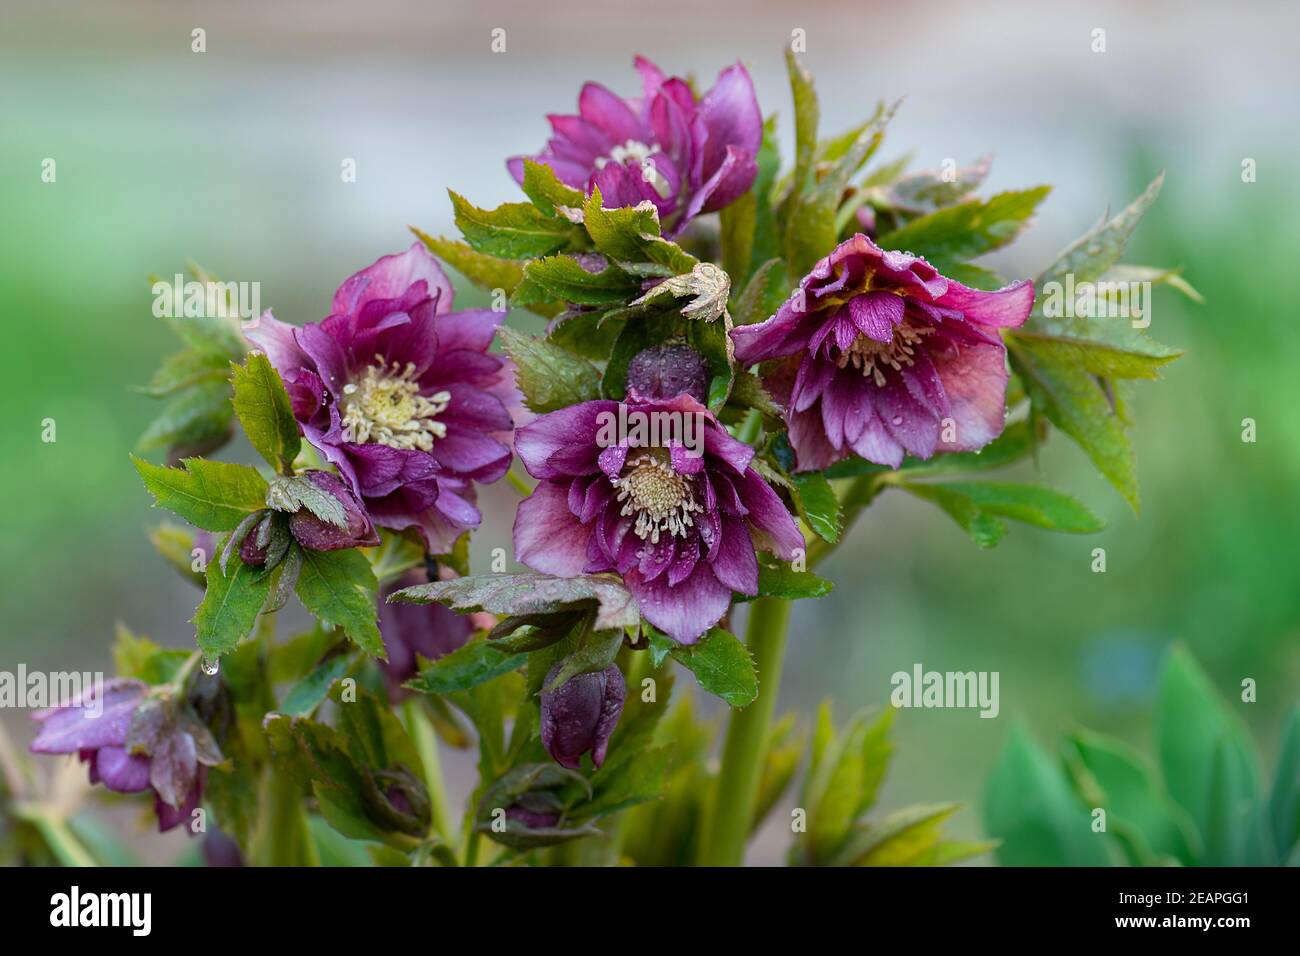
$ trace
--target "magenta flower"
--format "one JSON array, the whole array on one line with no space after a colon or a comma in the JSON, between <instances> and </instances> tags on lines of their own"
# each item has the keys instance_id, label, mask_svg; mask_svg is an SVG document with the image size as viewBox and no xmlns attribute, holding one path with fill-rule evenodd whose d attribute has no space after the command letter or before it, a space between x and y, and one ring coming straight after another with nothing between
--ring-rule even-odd
<instances>
[{"instance_id":1,"label":"magenta flower","mask_svg":"<svg viewBox=\"0 0 1300 956\"><path fill-rule=\"evenodd\" d=\"M762 140L762 120L750 77L740 62L722 71L713 87L698 100L686 80L666 77L657 66L638 56L634 62L642 78L643 96L625 100L598 83L585 83L579 97L579 115L549 115L554 134L544 151L531 159L550 167L562 182L587 194L599 187L606 208L633 206L648 200L657 208L662 222L677 234L693 216L722 209L747 191L757 174L756 156ZM523 183L523 157L515 157L506 164L517 181Z\"/></svg>"},{"instance_id":2,"label":"magenta flower","mask_svg":"<svg viewBox=\"0 0 1300 956\"><path fill-rule=\"evenodd\" d=\"M996 329L1022 325L1032 308L1035 290L1027 279L993 292L975 290L945 277L924 260L907 253L882 250L867 236L857 233L816 264L790 299L768 321L732 330L737 361L746 364L787 358L765 372L765 382L784 407L799 471L819 470L850 455L898 468L905 453L924 459L939 451L978 450L999 435L1004 427L1007 372L1004 345Z\"/></svg>"},{"instance_id":3,"label":"magenta flower","mask_svg":"<svg viewBox=\"0 0 1300 956\"><path fill-rule=\"evenodd\" d=\"M459 533L480 523L473 482L492 482L503 476L510 465L509 433L513 425L507 406L514 392L513 378L502 359L486 353L502 314L487 310L451 311L454 289L435 260L419 241L402 253L386 256L346 280L335 293L330 317L297 329L265 314L246 336L265 353L283 378L304 436L331 461L363 501L374 523L393 529L418 528L429 552L447 552Z\"/></svg>"},{"instance_id":4,"label":"magenta flower","mask_svg":"<svg viewBox=\"0 0 1300 956\"><path fill-rule=\"evenodd\" d=\"M517 560L540 572L566 576L611 571L619 573L637 600L642 617L681 643L693 643L723 617L734 591L753 596L757 591L756 545L790 561L805 542L779 497L750 466L755 450L730 436L699 401L684 393L669 401L642 401L634 394L628 402L590 401L544 415L516 432L516 449L526 469L541 482L519 506L513 527ZM654 443L637 439L636 424L666 414L661 422L680 422L682 440ZM625 435L609 423L632 423Z\"/></svg>"},{"instance_id":5,"label":"magenta flower","mask_svg":"<svg viewBox=\"0 0 1300 956\"><path fill-rule=\"evenodd\" d=\"M116 679L106 682L98 698L92 690L82 701L36 713L33 717L42 724L30 748L33 753L76 754L89 765L91 783L102 783L110 790L125 793L153 790L160 832L188 821L201 798L206 768L221 762L221 755L208 729L187 709L148 695L148 686L136 680Z\"/></svg>"}]
</instances>

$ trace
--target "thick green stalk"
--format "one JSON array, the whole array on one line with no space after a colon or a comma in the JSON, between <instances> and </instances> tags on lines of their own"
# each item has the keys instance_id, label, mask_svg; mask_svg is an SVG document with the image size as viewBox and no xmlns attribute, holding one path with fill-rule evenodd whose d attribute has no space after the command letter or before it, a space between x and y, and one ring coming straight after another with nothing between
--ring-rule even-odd
<instances>
[{"instance_id":1,"label":"thick green stalk","mask_svg":"<svg viewBox=\"0 0 1300 956\"><path fill-rule=\"evenodd\" d=\"M449 845L453 842L448 806L449 802L444 784L436 735L417 697L408 697L402 705L406 728L421 759L431 808L431 822L433 831Z\"/></svg>"},{"instance_id":2,"label":"thick green stalk","mask_svg":"<svg viewBox=\"0 0 1300 956\"><path fill-rule=\"evenodd\" d=\"M320 866L319 858L307 824L302 789L290 775L271 766L266 769L260 794L258 830L255 834L250 854L250 862L259 866Z\"/></svg>"},{"instance_id":3,"label":"thick green stalk","mask_svg":"<svg viewBox=\"0 0 1300 956\"><path fill-rule=\"evenodd\" d=\"M755 661L759 682L759 696L749 706L731 713L718 782L701 848L701 864L713 866L737 866L743 864L745 848L753 820L766 740L779 686L791 602L766 596L753 602L750 609L746 641Z\"/></svg>"}]
</instances>

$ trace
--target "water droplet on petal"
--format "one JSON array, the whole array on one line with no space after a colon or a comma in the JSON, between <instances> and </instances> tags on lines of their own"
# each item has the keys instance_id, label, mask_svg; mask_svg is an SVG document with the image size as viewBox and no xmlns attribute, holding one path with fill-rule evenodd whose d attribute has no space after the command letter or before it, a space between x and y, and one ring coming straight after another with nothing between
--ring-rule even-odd
<instances>
[{"instance_id":1,"label":"water droplet on petal","mask_svg":"<svg viewBox=\"0 0 1300 956\"><path fill-rule=\"evenodd\" d=\"M900 426L903 422L903 417L900 415L896 415L890 420L894 426Z\"/></svg>"},{"instance_id":2,"label":"water droplet on petal","mask_svg":"<svg viewBox=\"0 0 1300 956\"><path fill-rule=\"evenodd\" d=\"M216 675L219 671L219 659L205 656L201 659L200 667L204 674L211 676Z\"/></svg>"}]
</instances>

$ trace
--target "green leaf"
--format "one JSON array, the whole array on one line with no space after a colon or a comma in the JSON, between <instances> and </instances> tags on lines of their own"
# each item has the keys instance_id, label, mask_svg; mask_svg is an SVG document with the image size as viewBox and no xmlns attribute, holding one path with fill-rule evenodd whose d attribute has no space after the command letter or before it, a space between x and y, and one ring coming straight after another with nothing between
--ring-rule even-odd
<instances>
[{"instance_id":1,"label":"green leaf","mask_svg":"<svg viewBox=\"0 0 1300 956\"><path fill-rule=\"evenodd\" d=\"M574 814L584 818L607 815L660 797L664 793L666 773L672 760L671 747L654 747L639 753L635 760L620 761L612 766L609 762L602 769L602 775L593 778L594 795L591 801L574 808ZM610 767L611 773L603 773L606 767Z\"/></svg>"},{"instance_id":2,"label":"green leaf","mask_svg":"<svg viewBox=\"0 0 1300 956\"><path fill-rule=\"evenodd\" d=\"M286 696L280 709L291 716L309 716L326 699L332 686L336 680L347 675L352 668L353 662L349 656L340 654L323 661L293 687Z\"/></svg>"},{"instance_id":3,"label":"green leaf","mask_svg":"<svg viewBox=\"0 0 1300 956\"><path fill-rule=\"evenodd\" d=\"M1009 336L1008 346L1013 366L1023 381L1035 410L1072 438L1090 458L1101 473L1123 496L1136 513L1139 503L1133 452L1121 418L1096 377L1029 341Z\"/></svg>"},{"instance_id":4,"label":"green leaf","mask_svg":"<svg viewBox=\"0 0 1300 956\"><path fill-rule=\"evenodd\" d=\"M818 260L830 253L838 238L837 212L851 178L874 152L883 138L884 127L892 116L893 108L886 109L883 103L878 106L874 117L858 131L852 143L816 183L801 189L797 177L785 233L785 256L793 279L806 274Z\"/></svg>"},{"instance_id":5,"label":"green leaf","mask_svg":"<svg viewBox=\"0 0 1300 956\"><path fill-rule=\"evenodd\" d=\"M817 131L819 123L819 106L811 75L801 65L792 50L787 49L785 55L794 108L795 124L795 163L792 180L791 199L796 199L811 184L817 141ZM791 263L791 271L797 271ZM830 251L828 247L822 254Z\"/></svg>"},{"instance_id":6,"label":"green leaf","mask_svg":"<svg viewBox=\"0 0 1300 956\"><path fill-rule=\"evenodd\" d=\"M808 472L790 475L795 503L802 519L819 537L831 544L837 543L842 531L842 514L839 501L825 475L819 472Z\"/></svg>"},{"instance_id":7,"label":"green leaf","mask_svg":"<svg viewBox=\"0 0 1300 956\"><path fill-rule=\"evenodd\" d=\"M453 191L449 191L455 213L455 221L469 245L479 252L506 259L525 259L547 255L568 247L577 233L577 227L563 218L548 216L531 203L508 203L489 211L478 208Z\"/></svg>"},{"instance_id":8,"label":"green leaf","mask_svg":"<svg viewBox=\"0 0 1300 956\"><path fill-rule=\"evenodd\" d=\"M250 513L263 508L268 484L256 470L248 466L190 458L182 461L183 469L160 466L132 456L132 460L149 492L155 498L156 506L170 510L197 527L211 531L231 531Z\"/></svg>"},{"instance_id":9,"label":"green leaf","mask_svg":"<svg viewBox=\"0 0 1300 956\"><path fill-rule=\"evenodd\" d=\"M1065 283L1066 274L1072 274L1075 283L1091 282L1101 278L1122 256L1132 232L1155 200L1163 184L1164 174L1162 171L1136 200L1114 217L1095 226L1072 243L1060 253L1054 263L1040 275L1034 286L1040 290L1049 282Z\"/></svg>"},{"instance_id":10,"label":"green leaf","mask_svg":"<svg viewBox=\"0 0 1300 956\"><path fill-rule=\"evenodd\" d=\"M604 670L613 664L624 642L622 629L610 630L597 630L585 628L579 637L577 645L563 659L559 669L543 690L549 692L556 690L575 676Z\"/></svg>"},{"instance_id":11,"label":"green leaf","mask_svg":"<svg viewBox=\"0 0 1300 956\"><path fill-rule=\"evenodd\" d=\"M250 353L244 366L235 365L231 382L234 390L233 405L245 432L254 448L272 467L288 474L300 449L299 426L294 416L290 400L280 376L264 353Z\"/></svg>"},{"instance_id":12,"label":"green leaf","mask_svg":"<svg viewBox=\"0 0 1300 956\"><path fill-rule=\"evenodd\" d=\"M264 574L260 568L250 567L238 559L230 562L224 575L218 561L209 562L207 570L207 590L194 618L198 647L209 657L216 658L234 649L238 642L251 633L269 592L272 575Z\"/></svg>"},{"instance_id":13,"label":"green leaf","mask_svg":"<svg viewBox=\"0 0 1300 956\"><path fill-rule=\"evenodd\" d=\"M942 825L960 806L955 803L912 805L890 814L877 823L861 824L854 827L829 865L869 867L929 865L942 836Z\"/></svg>"},{"instance_id":14,"label":"green leaf","mask_svg":"<svg viewBox=\"0 0 1300 956\"><path fill-rule=\"evenodd\" d=\"M1133 861L1138 865L1159 865L1173 859L1188 865L1192 863L1197 839L1193 825L1184 812L1170 800L1157 776L1139 753L1120 741L1087 731L1079 731L1067 738L1066 746L1073 751L1099 788L1102 805L1107 811L1109 829L1118 832L1120 825L1130 826L1140 834L1141 844L1151 850L1152 857Z\"/></svg>"},{"instance_id":15,"label":"green leaf","mask_svg":"<svg viewBox=\"0 0 1300 956\"><path fill-rule=\"evenodd\" d=\"M656 630L650 634L652 660L658 665L668 655L693 673L700 686L706 691L719 697L731 706L738 708L747 706L758 697L758 676L752 656L742 642L731 633L721 628L713 628L694 645L679 644Z\"/></svg>"},{"instance_id":16,"label":"green leaf","mask_svg":"<svg viewBox=\"0 0 1300 956\"><path fill-rule=\"evenodd\" d=\"M525 157L524 162L524 178L522 186L524 192L539 210L548 215L554 215L558 206L581 210L585 198L583 193L561 182L550 167Z\"/></svg>"},{"instance_id":17,"label":"green leaf","mask_svg":"<svg viewBox=\"0 0 1300 956\"><path fill-rule=\"evenodd\" d=\"M467 689L518 669L527 661L528 654L510 652L499 647L496 642L479 639L466 644L457 650L438 659L405 685L410 689L431 694L446 694Z\"/></svg>"},{"instance_id":18,"label":"green leaf","mask_svg":"<svg viewBox=\"0 0 1300 956\"><path fill-rule=\"evenodd\" d=\"M758 596L769 596L790 599L817 598L827 594L833 589L833 584L808 571L795 571L785 563L773 564L759 562ZM749 600L748 596L739 596L738 600Z\"/></svg>"},{"instance_id":19,"label":"green leaf","mask_svg":"<svg viewBox=\"0 0 1300 956\"><path fill-rule=\"evenodd\" d=\"M1300 841L1300 706L1293 708L1289 715L1279 748L1278 764L1270 796L1270 815L1278 860L1290 859Z\"/></svg>"},{"instance_id":20,"label":"green leaf","mask_svg":"<svg viewBox=\"0 0 1300 956\"><path fill-rule=\"evenodd\" d=\"M524 268L525 281L516 289L513 300L515 304L526 306L556 301L578 305L605 306L623 304L639 293L640 281L619 268L608 266L597 272L588 271L578 259L568 255L556 255L529 261Z\"/></svg>"},{"instance_id":21,"label":"green leaf","mask_svg":"<svg viewBox=\"0 0 1300 956\"><path fill-rule=\"evenodd\" d=\"M1005 533L1005 524L996 517L981 510L968 495L940 484L925 484L902 482L900 487L917 497L935 504L963 528L978 546L985 549L994 547Z\"/></svg>"},{"instance_id":22,"label":"green leaf","mask_svg":"<svg viewBox=\"0 0 1300 956\"><path fill-rule=\"evenodd\" d=\"M489 291L501 289L508 295L512 294L523 278L524 262L516 259L504 259L477 251L465 243L441 237L433 237L414 227L409 228L432 253L476 285Z\"/></svg>"},{"instance_id":23,"label":"green leaf","mask_svg":"<svg viewBox=\"0 0 1300 956\"><path fill-rule=\"evenodd\" d=\"M948 272L950 267L1007 245L1023 231L1037 207L1050 191L1051 187L1041 186L1030 189L1000 193L986 200L975 199L925 215L899 229L880 237L878 244L884 249L903 250L922 256L942 272Z\"/></svg>"},{"instance_id":24,"label":"green leaf","mask_svg":"<svg viewBox=\"0 0 1300 956\"><path fill-rule=\"evenodd\" d=\"M516 382L529 409L538 414L553 411L600 397L601 376L598 370L586 359L557 345L502 326L498 331L502 346L517 366Z\"/></svg>"},{"instance_id":25,"label":"green leaf","mask_svg":"<svg viewBox=\"0 0 1300 956\"><path fill-rule=\"evenodd\" d=\"M1041 486L1002 482L980 481L946 482L941 487L966 496L982 511L1059 532L1092 533L1103 529L1105 524L1073 497Z\"/></svg>"},{"instance_id":26,"label":"green leaf","mask_svg":"<svg viewBox=\"0 0 1300 956\"><path fill-rule=\"evenodd\" d=\"M737 284L747 278L752 257L757 219L757 201L753 188L720 211L721 239L721 255L722 267Z\"/></svg>"},{"instance_id":27,"label":"green leaf","mask_svg":"<svg viewBox=\"0 0 1300 956\"><path fill-rule=\"evenodd\" d=\"M657 209L647 200L634 207L604 208L600 191L597 187L584 203L584 225L597 250L624 266L647 264L656 268L645 273L667 276L687 273L700 263L698 259L681 249L677 244L662 238Z\"/></svg>"},{"instance_id":28,"label":"green leaf","mask_svg":"<svg viewBox=\"0 0 1300 956\"><path fill-rule=\"evenodd\" d=\"M734 325L746 325L761 322L774 315L786 299L789 288L784 262L780 259L769 259L759 267L737 299L733 315Z\"/></svg>"},{"instance_id":29,"label":"green leaf","mask_svg":"<svg viewBox=\"0 0 1300 956\"><path fill-rule=\"evenodd\" d=\"M780 164L779 147L776 138L776 118L774 114L765 121L761 145L756 160L758 171L751 191L756 201L754 231L750 261L742 273L732 273L733 289L743 287L763 264L780 256L782 243L773 203L773 191Z\"/></svg>"},{"instance_id":30,"label":"green leaf","mask_svg":"<svg viewBox=\"0 0 1300 956\"><path fill-rule=\"evenodd\" d=\"M199 446L220 442L229 437L234 414L230 401L230 386L224 381L200 382L179 392L167 403L159 414L146 428L137 443L137 449L141 451Z\"/></svg>"},{"instance_id":31,"label":"green leaf","mask_svg":"<svg viewBox=\"0 0 1300 956\"><path fill-rule=\"evenodd\" d=\"M317 485L307 475L278 475L273 477L269 483L265 502L266 506L280 512L297 513L303 508L321 520L344 530L348 529L348 519L345 505L339 498Z\"/></svg>"},{"instance_id":32,"label":"green leaf","mask_svg":"<svg viewBox=\"0 0 1300 956\"><path fill-rule=\"evenodd\" d=\"M819 724L813 744L814 759L806 780L802 800L808 812L809 828L805 837L796 844L796 850L808 864L822 865L828 862L843 844L854 822L873 806L891 760L893 749L889 734L895 714L894 708L886 708L874 717L867 711L859 712L846 726L842 734L834 733L829 707L824 705L819 715Z\"/></svg>"},{"instance_id":33,"label":"green leaf","mask_svg":"<svg viewBox=\"0 0 1300 956\"><path fill-rule=\"evenodd\" d=\"M115 669L117 676L138 679L153 685L166 683L174 678L190 656L190 651L173 648L164 648L146 637L134 635L125 625L118 623L116 630L116 637L112 652Z\"/></svg>"},{"instance_id":34,"label":"green leaf","mask_svg":"<svg viewBox=\"0 0 1300 956\"><path fill-rule=\"evenodd\" d=\"M1048 759L1024 728L1018 725L1013 729L987 785L985 799L985 828L988 834L1003 841L997 850L997 857L1002 866L1107 866L1115 860L1118 850L1111 835L1092 831L1090 813L1069 785L1061 768Z\"/></svg>"},{"instance_id":35,"label":"green leaf","mask_svg":"<svg viewBox=\"0 0 1300 956\"><path fill-rule=\"evenodd\" d=\"M1161 768L1171 798L1190 815L1205 846L1205 864L1231 865L1246 841L1246 821L1238 818L1237 804L1255 799L1258 790L1257 757L1242 724L1227 708L1199 666L1183 647L1175 647L1167 658L1157 693L1155 731Z\"/></svg>"},{"instance_id":36,"label":"green leaf","mask_svg":"<svg viewBox=\"0 0 1300 956\"><path fill-rule=\"evenodd\" d=\"M165 397L185 388L203 383L224 383L228 377L229 361L225 354L208 352L190 348L167 357L156 371L149 384L136 390L152 397Z\"/></svg>"},{"instance_id":37,"label":"green leaf","mask_svg":"<svg viewBox=\"0 0 1300 956\"><path fill-rule=\"evenodd\" d=\"M596 608L592 627L597 630L622 629L637 626L640 620L635 600L616 577L601 575L559 577L529 572L517 574L490 574L466 576L407 588L393 594L389 601L413 603L439 602L461 613L484 611L500 616L554 614Z\"/></svg>"},{"instance_id":38,"label":"green leaf","mask_svg":"<svg viewBox=\"0 0 1300 956\"><path fill-rule=\"evenodd\" d=\"M329 552L317 552L303 549L302 563L295 590L306 609L323 620L342 628L349 638L367 653L375 657L386 658L383 642L376 620L377 582L368 561L360 551L352 549Z\"/></svg>"}]
</instances>

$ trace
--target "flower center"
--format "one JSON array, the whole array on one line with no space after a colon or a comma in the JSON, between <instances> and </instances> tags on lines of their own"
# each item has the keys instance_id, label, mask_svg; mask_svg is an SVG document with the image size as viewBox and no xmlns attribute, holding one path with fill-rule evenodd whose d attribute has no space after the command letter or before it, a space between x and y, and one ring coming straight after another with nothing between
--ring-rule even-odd
<instances>
[{"instance_id":1,"label":"flower center","mask_svg":"<svg viewBox=\"0 0 1300 956\"><path fill-rule=\"evenodd\" d=\"M702 512L704 508L695 501L692 486L688 477L676 473L668 461L648 453L644 453L626 462L622 475L612 483L618 491L617 500L624 503L620 513L625 516L636 515L635 533L643 540L649 539L652 544L657 544L662 532L684 538L693 523L692 513Z\"/></svg>"},{"instance_id":2,"label":"flower center","mask_svg":"<svg viewBox=\"0 0 1300 956\"><path fill-rule=\"evenodd\" d=\"M404 368L395 362L390 366L376 354L376 364L367 367L360 381L344 385L342 407L343 438L358 443L376 443L399 449L431 451L435 437L446 437L446 425L434 419L449 406L451 395L446 390L427 396L421 395L414 363L408 363Z\"/></svg>"},{"instance_id":3,"label":"flower center","mask_svg":"<svg viewBox=\"0 0 1300 956\"><path fill-rule=\"evenodd\" d=\"M649 161L650 155L661 151L658 144L648 144L631 138L622 144L616 145L611 149L608 156L598 157L595 161L596 168L601 169L611 162L622 164L633 162L639 166L643 180L652 186L661 199L668 199L672 187L667 179L659 172L654 163Z\"/></svg>"},{"instance_id":4,"label":"flower center","mask_svg":"<svg viewBox=\"0 0 1300 956\"><path fill-rule=\"evenodd\" d=\"M644 163L652 153L659 151L659 146L655 144L648 145L638 140L630 139L622 144L616 145L611 149L608 156L598 157L595 161L596 168L601 169L610 162L625 163L630 160L635 162L639 165Z\"/></svg>"},{"instance_id":5,"label":"flower center","mask_svg":"<svg viewBox=\"0 0 1300 956\"><path fill-rule=\"evenodd\" d=\"M914 362L915 348L925 336L935 331L931 326L913 326L905 322L895 327L891 341L886 343L880 342L860 333L847 350L841 353L837 360L838 367L843 368L850 364L861 371L864 377L871 377L879 388L887 383L881 367L888 367L900 372L903 366L912 366Z\"/></svg>"}]
</instances>

